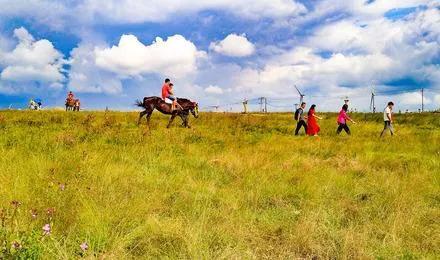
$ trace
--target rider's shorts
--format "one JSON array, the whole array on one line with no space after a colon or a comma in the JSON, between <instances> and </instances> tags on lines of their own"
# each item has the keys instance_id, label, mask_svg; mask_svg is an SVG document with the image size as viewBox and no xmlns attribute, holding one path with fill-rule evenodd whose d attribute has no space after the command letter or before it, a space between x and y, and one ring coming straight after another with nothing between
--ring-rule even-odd
<instances>
[{"instance_id":1,"label":"rider's shorts","mask_svg":"<svg viewBox=\"0 0 440 260\"><path fill-rule=\"evenodd\" d=\"M174 100L175 100L177 99L173 96L167 96L169 97L165 98L165 103L172 104Z\"/></svg>"}]
</instances>

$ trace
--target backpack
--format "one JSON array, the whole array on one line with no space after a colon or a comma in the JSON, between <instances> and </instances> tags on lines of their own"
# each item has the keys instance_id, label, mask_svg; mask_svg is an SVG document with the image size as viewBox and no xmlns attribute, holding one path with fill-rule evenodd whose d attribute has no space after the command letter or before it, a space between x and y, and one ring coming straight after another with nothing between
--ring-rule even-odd
<instances>
[{"instance_id":1,"label":"backpack","mask_svg":"<svg viewBox=\"0 0 440 260\"><path fill-rule=\"evenodd\" d=\"M296 121L297 120L298 121L299 120L300 112L300 108L296 110L295 113L294 117Z\"/></svg>"}]
</instances>

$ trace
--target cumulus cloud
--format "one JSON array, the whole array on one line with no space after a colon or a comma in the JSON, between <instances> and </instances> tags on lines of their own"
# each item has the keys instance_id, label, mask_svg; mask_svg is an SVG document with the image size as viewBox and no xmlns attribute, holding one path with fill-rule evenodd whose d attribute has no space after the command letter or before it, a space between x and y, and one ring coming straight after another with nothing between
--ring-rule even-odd
<instances>
[{"instance_id":1,"label":"cumulus cloud","mask_svg":"<svg viewBox=\"0 0 440 260\"><path fill-rule=\"evenodd\" d=\"M249 41L244 34L240 35L234 34L229 34L226 38L221 41L217 42L212 42L210 45L210 49L216 52L227 56L236 57L243 57L252 55L255 51L255 45Z\"/></svg>"},{"instance_id":2,"label":"cumulus cloud","mask_svg":"<svg viewBox=\"0 0 440 260\"><path fill-rule=\"evenodd\" d=\"M62 68L66 61L63 58L63 54L56 50L52 43L45 39L36 41L34 38L25 28L22 27L14 30L14 35L18 42L18 43L12 51L0 52L0 67L4 69L0 72L0 79L3 81L8 81L10 85L33 82L38 82L49 87L59 88L60 84L64 81L63 68Z\"/></svg>"},{"instance_id":3,"label":"cumulus cloud","mask_svg":"<svg viewBox=\"0 0 440 260\"><path fill-rule=\"evenodd\" d=\"M434 98L434 100L438 107L439 105L440 107L440 95L435 95Z\"/></svg>"},{"instance_id":4,"label":"cumulus cloud","mask_svg":"<svg viewBox=\"0 0 440 260\"><path fill-rule=\"evenodd\" d=\"M209 86L204 89L205 93L219 95L223 94L223 89L217 86L213 86L211 85Z\"/></svg>"},{"instance_id":5,"label":"cumulus cloud","mask_svg":"<svg viewBox=\"0 0 440 260\"><path fill-rule=\"evenodd\" d=\"M198 51L195 45L180 35L175 35L170 37L165 41L159 37L150 45L145 45L138 40L136 36L132 35L123 35L120 39L119 44L110 48L95 48L96 65L101 68L121 75L130 76L136 76L144 74L155 73L165 75L173 75L173 77L181 77L194 72L197 70L197 61L205 56L205 52Z\"/></svg>"},{"instance_id":6,"label":"cumulus cloud","mask_svg":"<svg viewBox=\"0 0 440 260\"><path fill-rule=\"evenodd\" d=\"M94 52L95 46L91 44L82 44L71 51L71 58L69 61L71 67L69 75L68 87L71 91L86 93L97 93L118 94L122 93L123 88L120 78L114 73L103 70L96 66L95 61L96 57Z\"/></svg>"},{"instance_id":7,"label":"cumulus cloud","mask_svg":"<svg viewBox=\"0 0 440 260\"><path fill-rule=\"evenodd\" d=\"M410 93L406 93L399 95L396 96L396 98L401 104L408 105L420 105L422 101L422 96L420 92L412 92ZM424 99L424 104L431 104L431 99L425 96Z\"/></svg>"}]
</instances>

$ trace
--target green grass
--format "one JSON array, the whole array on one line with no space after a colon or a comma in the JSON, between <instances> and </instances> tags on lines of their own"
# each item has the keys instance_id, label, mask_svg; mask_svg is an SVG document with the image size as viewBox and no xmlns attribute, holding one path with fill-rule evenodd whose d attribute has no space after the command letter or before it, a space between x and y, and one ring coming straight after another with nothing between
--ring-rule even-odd
<instances>
[{"instance_id":1,"label":"green grass","mask_svg":"<svg viewBox=\"0 0 440 260\"><path fill-rule=\"evenodd\" d=\"M70 113L50 111L2 111L0 117L0 258L22 258L61 259L84 257L112 259L151 258L284 258L373 258L434 259L440 257L440 116L436 114L396 115L396 136L378 139L382 127L381 114L374 115L354 114L357 125L351 125L353 136L336 136L336 114L324 114L325 119L320 122L322 131L320 137L292 136L294 125L291 114L219 114L205 113L197 120L191 119L193 129L182 129L176 121L171 129L165 129L167 117L154 113L151 128L136 125L137 113L106 113L92 112ZM42 235L45 223L52 226L51 235ZM89 247L84 253L79 246L85 241ZM33 220L30 210L39 212ZM12 205L11 201L19 201L19 206ZM46 213L53 207L54 213Z\"/></svg>"}]
</instances>

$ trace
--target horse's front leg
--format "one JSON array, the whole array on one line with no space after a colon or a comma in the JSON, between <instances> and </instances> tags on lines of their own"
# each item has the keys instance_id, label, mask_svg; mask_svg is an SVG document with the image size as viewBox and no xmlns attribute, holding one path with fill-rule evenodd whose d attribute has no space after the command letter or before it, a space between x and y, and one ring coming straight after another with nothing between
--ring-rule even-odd
<instances>
[{"instance_id":1,"label":"horse's front leg","mask_svg":"<svg viewBox=\"0 0 440 260\"><path fill-rule=\"evenodd\" d=\"M174 112L171 116L171 117L168 123L167 128L169 128L171 124L174 120L176 116L176 115Z\"/></svg>"},{"instance_id":2,"label":"horse's front leg","mask_svg":"<svg viewBox=\"0 0 440 260\"><path fill-rule=\"evenodd\" d=\"M191 128L189 125L189 114L185 114L182 118L183 122L183 126L187 128Z\"/></svg>"},{"instance_id":3,"label":"horse's front leg","mask_svg":"<svg viewBox=\"0 0 440 260\"><path fill-rule=\"evenodd\" d=\"M185 127L186 127L185 120L186 122L185 117L187 117L183 114L179 114L180 119L181 117L182 122L182 126Z\"/></svg>"}]
</instances>

